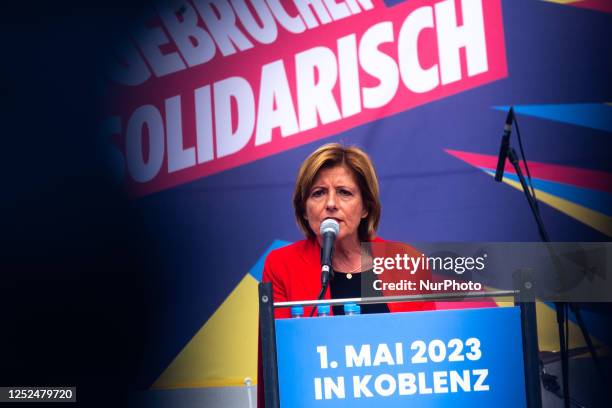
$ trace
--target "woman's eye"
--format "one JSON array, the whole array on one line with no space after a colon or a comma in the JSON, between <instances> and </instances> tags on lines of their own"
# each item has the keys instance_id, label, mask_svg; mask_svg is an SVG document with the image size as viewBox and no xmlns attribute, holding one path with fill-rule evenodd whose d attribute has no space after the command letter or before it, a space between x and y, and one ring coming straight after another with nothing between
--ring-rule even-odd
<instances>
[{"instance_id":1,"label":"woman's eye","mask_svg":"<svg viewBox=\"0 0 612 408\"><path fill-rule=\"evenodd\" d=\"M349 196L353 194L350 191L342 189L342 190L339 191L339 194L343 196Z\"/></svg>"},{"instance_id":2,"label":"woman's eye","mask_svg":"<svg viewBox=\"0 0 612 408\"><path fill-rule=\"evenodd\" d=\"M316 198L317 197L321 197L323 194L323 190L316 190L311 193L311 196Z\"/></svg>"}]
</instances>

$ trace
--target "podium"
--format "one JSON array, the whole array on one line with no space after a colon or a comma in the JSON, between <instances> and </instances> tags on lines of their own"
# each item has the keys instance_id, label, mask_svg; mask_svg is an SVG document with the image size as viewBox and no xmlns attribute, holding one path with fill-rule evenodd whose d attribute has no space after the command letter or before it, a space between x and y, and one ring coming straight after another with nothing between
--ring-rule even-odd
<instances>
[{"instance_id":1,"label":"podium","mask_svg":"<svg viewBox=\"0 0 612 408\"><path fill-rule=\"evenodd\" d=\"M540 385L534 298L529 281L522 275L515 277L515 290L490 292L342 299L273 303L271 283L263 283L259 285L260 325L266 408L364 407L490 407L495 405L513 407L541 407ZM326 304L426 301L481 297L513 296L516 304L512 307L448 310L274 320L274 308Z\"/></svg>"}]
</instances>

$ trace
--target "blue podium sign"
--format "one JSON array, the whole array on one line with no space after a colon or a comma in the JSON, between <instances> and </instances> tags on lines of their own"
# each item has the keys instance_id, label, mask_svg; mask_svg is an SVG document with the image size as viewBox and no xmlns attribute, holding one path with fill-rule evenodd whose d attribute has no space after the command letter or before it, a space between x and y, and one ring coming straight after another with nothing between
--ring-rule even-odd
<instances>
[{"instance_id":1,"label":"blue podium sign","mask_svg":"<svg viewBox=\"0 0 612 408\"><path fill-rule=\"evenodd\" d=\"M276 320L276 327L280 407L437 407L490 407L495 406L526 407L525 384L519 307L458 310L453 310Z\"/></svg>"}]
</instances>

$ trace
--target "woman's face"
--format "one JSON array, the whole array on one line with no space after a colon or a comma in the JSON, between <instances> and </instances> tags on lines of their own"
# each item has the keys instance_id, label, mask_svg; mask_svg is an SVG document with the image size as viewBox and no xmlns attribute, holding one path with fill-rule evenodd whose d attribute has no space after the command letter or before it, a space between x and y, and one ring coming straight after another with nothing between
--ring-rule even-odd
<instances>
[{"instance_id":1,"label":"woman's face","mask_svg":"<svg viewBox=\"0 0 612 408\"><path fill-rule=\"evenodd\" d=\"M361 192L351 171L343 165L320 170L314 181L306 202L306 212L304 216L317 237L320 237L320 223L327 218L335 219L340 224L340 231L337 240L357 238L359 224L368 214L364 207Z\"/></svg>"}]
</instances>

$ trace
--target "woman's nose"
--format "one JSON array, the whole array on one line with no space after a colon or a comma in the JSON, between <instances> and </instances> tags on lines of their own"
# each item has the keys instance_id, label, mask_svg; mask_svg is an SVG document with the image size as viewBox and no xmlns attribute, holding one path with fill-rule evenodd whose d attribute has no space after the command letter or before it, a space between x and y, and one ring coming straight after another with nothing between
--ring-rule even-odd
<instances>
[{"instance_id":1,"label":"woman's nose","mask_svg":"<svg viewBox=\"0 0 612 408\"><path fill-rule=\"evenodd\" d=\"M326 205L326 209L330 210L335 209L336 209L336 196L335 192L332 191L331 193L327 195Z\"/></svg>"}]
</instances>

